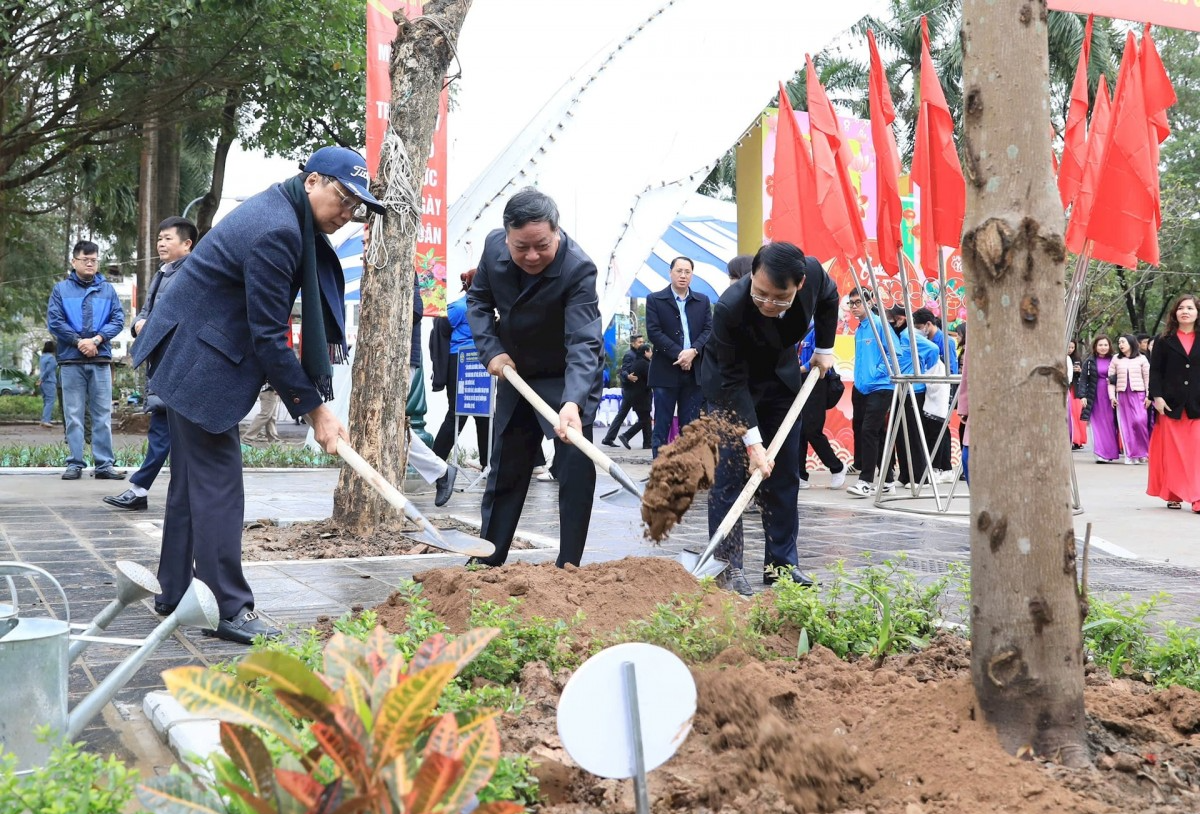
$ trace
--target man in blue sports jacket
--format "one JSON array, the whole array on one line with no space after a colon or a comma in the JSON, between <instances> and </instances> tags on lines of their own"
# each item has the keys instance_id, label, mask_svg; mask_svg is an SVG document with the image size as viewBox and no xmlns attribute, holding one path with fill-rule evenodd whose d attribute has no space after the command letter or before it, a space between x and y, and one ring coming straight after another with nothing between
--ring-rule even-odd
<instances>
[{"instance_id":1,"label":"man in blue sports jacket","mask_svg":"<svg viewBox=\"0 0 1200 814\"><path fill-rule=\"evenodd\" d=\"M345 355L344 282L340 262L327 236L369 208L382 214L383 208L368 191L369 176L362 156L346 147L324 147L310 157L299 174L250 198L219 223L180 264L179 280L159 298L134 347L134 363L150 362L150 385L167 407L172 447L172 469L166 504L158 577L163 591L154 605L163 615L172 612L195 574L211 588L218 601L221 620L214 636L249 645L255 635L280 635L255 614L253 594L241 570L241 542L244 502L238 423L251 409L265 380L271 384L293 417L304 416L321 448L334 454L339 437L348 440L347 431L325 403L333 398L331 364ZM299 361L287 341L292 305L302 291L304 340Z\"/></svg>"},{"instance_id":2,"label":"man in blue sports jacket","mask_svg":"<svg viewBox=\"0 0 1200 814\"><path fill-rule=\"evenodd\" d=\"M92 450L95 479L122 480L126 475L115 470L111 431L112 394L112 364L111 341L124 327L124 314L116 291L98 271L99 249L95 242L79 240L72 250L72 269L67 278L53 286L47 310L47 325L57 344L58 373L63 393L63 411L70 456L62 480L80 479L85 462L83 457L85 412L90 412L92 424Z\"/></svg>"}]
</instances>

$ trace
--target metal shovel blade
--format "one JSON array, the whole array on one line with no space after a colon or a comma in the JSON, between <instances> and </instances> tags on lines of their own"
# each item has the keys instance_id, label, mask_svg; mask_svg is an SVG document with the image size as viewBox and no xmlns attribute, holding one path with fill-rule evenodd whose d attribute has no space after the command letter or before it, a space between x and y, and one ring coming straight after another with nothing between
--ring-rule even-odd
<instances>
[{"instance_id":1,"label":"metal shovel blade","mask_svg":"<svg viewBox=\"0 0 1200 814\"><path fill-rule=\"evenodd\" d=\"M727 562L710 556L698 573L694 570L701 559L703 553L692 549L685 549L677 556L677 561L690 573L698 579L706 577L715 577L725 570Z\"/></svg>"},{"instance_id":2,"label":"metal shovel blade","mask_svg":"<svg viewBox=\"0 0 1200 814\"><path fill-rule=\"evenodd\" d=\"M488 541L456 529L437 529L430 526L429 530L404 531L403 535L430 546L447 552L476 557L491 557L495 552L494 545Z\"/></svg>"},{"instance_id":3,"label":"metal shovel blade","mask_svg":"<svg viewBox=\"0 0 1200 814\"><path fill-rule=\"evenodd\" d=\"M599 497L612 505L623 508L640 508L643 500L624 486L601 493ZM644 478L636 483L635 488L644 494L644 490L649 478Z\"/></svg>"}]
</instances>

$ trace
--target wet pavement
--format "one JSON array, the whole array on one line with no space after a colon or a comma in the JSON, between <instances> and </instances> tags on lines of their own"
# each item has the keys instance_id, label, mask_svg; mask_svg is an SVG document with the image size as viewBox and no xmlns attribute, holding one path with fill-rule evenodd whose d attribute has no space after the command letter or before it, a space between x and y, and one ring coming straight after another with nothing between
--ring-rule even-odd
<instances>
[{"instance_id":1,"label":"wet pavement","mask_svg":"<svg viewBox=\"0 0 1200 814\"><path fill-rule=\"evenodd\" d=\"M60 481L57 471L7 471L0 473L0 560L20 560L43 567L59 580L69 600L71 621L87 622L114 597L113 563L124 558L155 569L159 545L167 472L151 492L149 511L129 513L107 507L99 498L121 491L123 485L86 478L72 483ZM1189 512L1167 511L1138 494L1135 467L1093 467L1076 453L1086 514L1081 517L1096 522L1098 539L1090 560L1090 588L1111 598L1125 592L1140 600L1162 590L1172 595L1161 607L1160 618L1194 624L1200 605L1200 556L1192 552L1200 537L1200 519ZM826 488L828 473L812 473L813 488L800 493L800 568L823 579L838 560L850 566L906 555L905 566L919 579L932 579L970 558L966 518L898 513ZM306 629L321 616L334 616L381 603L403 581L418 571L461 564L463 558L447 555L246 564L246 572L264 617ZM180 629L158 650L83 734L91 747L145 763L140 703L147 691L162 688L162 670L188 664L212 665L245 654L245 648L205 636L196 629ZM617 491L613 480L600 475L584 563L630 556L674 556L685 548L702 549L707 541L707 516L703 493L665 544L653 547L642 538L639 514L631 499L600 496ZM246 521L269 517L279 523L328 517L337 476L336 470L248 471ZM535 549L513 552L511 560L553 562L557 543L557 486L553 483L533 482L519 532ZM132 652L127 647L94 643L69 673L69 696L73 706ZM481 486L456 494L447 507L434 508L432 489L418 480L405 485L417 506L432 517L445 514L478 526ZM141 639L160 621L146 599L127 609L108 629L108 635ZM1122 501L1137 501L1137 535L1101 539L1107 512L1122 512ZM23 613L62 613L61 604L45 585L19 587ZM757 514L746 515L748 574L761 568L763 553ZM648 473L649 453L620 451L613 457L635 478Z\"/></svg>"}]
</instances>

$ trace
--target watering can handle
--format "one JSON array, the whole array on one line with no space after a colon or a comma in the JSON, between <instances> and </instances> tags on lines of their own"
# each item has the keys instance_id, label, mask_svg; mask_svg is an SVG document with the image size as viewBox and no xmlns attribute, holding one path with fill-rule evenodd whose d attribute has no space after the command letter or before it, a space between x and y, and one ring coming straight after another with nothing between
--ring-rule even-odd
<instances>
[{"instance_id":1,"label":"watering can handle","mask_svg":"<svg viewBox=\"0 0 1200 814\"><path fill-rule=\"evenodd\" d=\"M14 609L17 609L16 594L11 577L16 576L37 576L44 577L52 583L57 591L62 601L65 615L65 620L68 624L70 619L69 603L62 586L54 576L40 567L25 563L17 562L2 562L0 566L0 576L6 577L13 595Z\"/></svg>"}]
</instances>

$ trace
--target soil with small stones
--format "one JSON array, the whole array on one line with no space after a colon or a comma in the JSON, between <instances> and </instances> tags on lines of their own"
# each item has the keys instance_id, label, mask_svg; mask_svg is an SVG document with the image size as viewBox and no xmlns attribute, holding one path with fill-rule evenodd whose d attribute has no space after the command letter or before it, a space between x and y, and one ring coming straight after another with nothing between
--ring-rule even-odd
<instances>
[{"instance_id":1,"label":"soil with small stones","mask_svg":"<svg viewBox=\"0 0 1200 814\"><path fill-rule=\"evenodd\" d=\"M820 646L800 660L762 660L731 648L709 663L692 667L699 699L692 730L677 754L649 775L649 790L653 812L708 812L712 814L828 812L847 814L976 814L1043 812L1058 814L1194 814L1200 810L1200 694L1180 687L1162 691L1089 669L1086 693L1089 744L1095 766L1074 770L1038 760L1020 760L1004 752L976 706L970 675L970 643L946 634L920 653L891 657L878 667L869 661L845 662ZM631 558L574 569L519 564L478 572L448 569L418 574L425 595L454 631L465 627L470 595L502 601L519 596L521 614L569 620L582 610L584 620L573 632L588 639L647 615L655 604L697 589L683 568L666 558ZM631 783L588 775L567 756L557 735L555 712L568 672L552 675L543 663L531 663L523 671L519 687L527 702L520 714L504 716L501 726L506 752L532 756L541 785L543 814L622 814L635 811ZM377 610L391 630L402 630L404 602L395 597ZM705 607L717 618L725 595L709 593ZM752 606L739 601L740 613Z\"/></svg>"},{"instance_id":2,"label":"soil with small stones","mask_svg":"<svg viewBox=\"0 0 1200 814\"><path fill-rule=\"evenodd\" d=\"M655 542L661 542L691 506L698 491L712 487L721 444L740 439L746 430L716 416L706 415L686 425L674 442L660 449L659 454L652 464L648 483L642 499L641 512L646 538Z\"/></svg>"},{"instance_id":3,"label":"soil with small stones","mask_svg":"<svg viewBox=\"0 0 1200 814\"><path fill-rule=\"evenodd\" d=\"M405 519L391 521L367 537L356 536L338 526L330 519L278 526L267 520L259 520L247 526L243 533L243 559L247 561L305 560L441 553L445 552L406 535L417 531L417 525ZM479 527L445 516L429 516L430 522L439 529L454 529L476 537L479 532ZM526 549L532 547L527 541L513 540L513 549Z\"/></svg>"}]
</instances>

